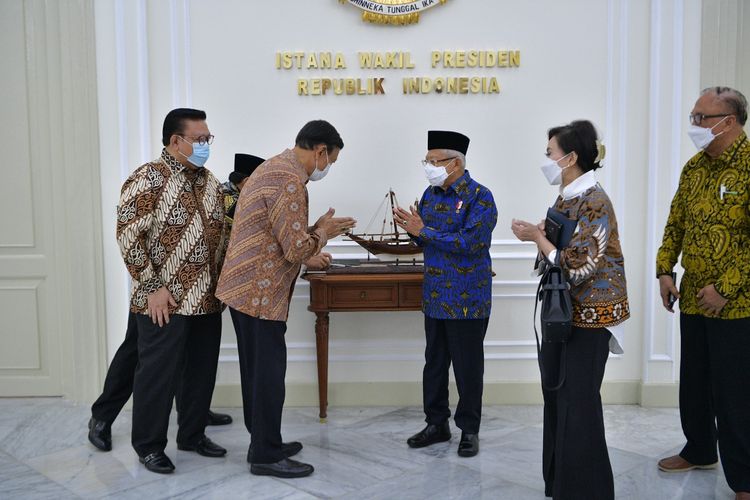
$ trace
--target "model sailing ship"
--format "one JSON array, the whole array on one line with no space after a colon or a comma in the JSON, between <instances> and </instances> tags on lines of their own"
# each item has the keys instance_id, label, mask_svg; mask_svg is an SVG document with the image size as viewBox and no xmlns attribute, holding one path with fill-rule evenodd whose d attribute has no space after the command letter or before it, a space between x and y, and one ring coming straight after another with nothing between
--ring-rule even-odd
<instances>
[{"instance_id":1,"label":"model sailing ship","mask_svg":"<svg viewBox=\"0 0 750 500\"><path fill-rule=\"evenodd\" d=\"M393 219L393 212L398 203L394 192L391 188L383 200L363 233L346 233L347 237L381 260L390 261L416 261L422 259L422 250L406 232L400 232ZM380 233L368 233L373 223L385 207Z\"/></svg>"}]
</instances>

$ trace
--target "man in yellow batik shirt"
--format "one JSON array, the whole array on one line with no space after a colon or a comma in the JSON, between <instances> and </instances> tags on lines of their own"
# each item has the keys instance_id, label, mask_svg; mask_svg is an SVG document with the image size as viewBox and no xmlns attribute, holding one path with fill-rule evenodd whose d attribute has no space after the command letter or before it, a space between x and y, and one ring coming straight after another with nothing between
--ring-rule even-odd
<instances>
[{"instance_id":1,"label":"man in yellow batik shirt","mask_svg":"<svg viewBox=\"0 0 750 500\"><path fill-rule=\"evenodd\" d=\"M750 370L746 369L750 358L750 143L743 129L747 116L747 100L739 91L726 87L712 87L703 91L690 114L691 124L688 133L700 152L689 160L682 170L678 189L672 203L656 265L663 305L672 313L669 294L679 298L681 339L680 395L680 417L687 442L680 454L660 460L659 469L669 472L680 472L698 468L714 468L717 464L717 439L727 482L737 494L737 499L750 499ZM681 265L685 270L678 293L671 272L681 253Z\"/></svg>"}]
</instances>

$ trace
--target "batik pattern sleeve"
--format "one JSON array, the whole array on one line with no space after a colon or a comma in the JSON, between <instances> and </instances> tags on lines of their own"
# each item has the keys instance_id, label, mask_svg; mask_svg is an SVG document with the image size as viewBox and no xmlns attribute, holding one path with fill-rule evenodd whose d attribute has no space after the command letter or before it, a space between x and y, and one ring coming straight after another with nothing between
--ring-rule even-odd
<instances>
[{"instance_id":1,"label":"batik pattern sleeve","mask_svg":"<svg viewBox=\"0 0 750 500\"><path fill-rule=\"evenodd\" d=\"M417 212L422 219L423 217L423 208L425 193L419 201L416 206ZM420 247L424 245L424 242L418 234L417 236L409 234L409 237Z\"/></svg>"},{"instance_id":2,"label":"batik pattern sleeve","mask_svg":"<svg viewBox=\"0 0 750 500\"><path fill-rule=\"evenodd\" d=\"M221 235L217 249L216 255L217 271L217 276L220 275L226 255L226 253L229 241L233 219L227 215L226 197L222 189L220 188L217 194L218 199L217 204L224 209L224 214ZM234 209L234 204L230 207Z\"/></svg>"},{"instance_id":3,"label":"batik pattern sleeve","mask_svg":"<svg viewBox=\"0 0 750 500\"><path fill-rule=\"evenodd\" d=\"M662 244L658 251L656 261L656 275L670 274L677 261L682 250L682 245L685 232L685 204L684 200L685 196L685 174L683 171L677 191L671 203L669 214L663 235Z\"/></svg>"},{"instance_id":4,"label":"batik pattern sleeve","mask_svg":"<svg viewBox=\"0 0 750 500\"><path fill-rule=\"evenodd\" d=\"M320 252L327 242L326 232L321 228L308 233L308 207L306 187L296 178L289 175L269 197L269 218L273 234L280 245L285 259L292 263L301 263Z\"/></svg>"},{"instance_id":5,"label":"batik pattern sleeve","mask_svg":"<svg viewBox=\"0 0 750 500\"><path fill-rule=\"evenodd\" d=\"M147 237L154 221L154 208L158 194L158 188L153 187L149 173L150 164L140 168L130 176L124 184L121 193L118 209L116 234L121 254L125 262L128 271L134 280L140 284L141 290L147 294L152 293L163 286L160 278L154 268L147 250Z\"/></svg>"},{"instance_id":6,"label":"batik pattern sleeve","mask_svg":"<svg viewBox=\"0 0 750 500\"><path fill-rule=\"evenodd\" d=\"M565 272L568 280L574 287L592 278L605 264L604 258L609 241L610 233L610 210L604 199L597 197L592 197L583 202L579 214L577 231L572 238L568 246L560 250L559 261L561 267Z\"/></svg>"}]
</instances>

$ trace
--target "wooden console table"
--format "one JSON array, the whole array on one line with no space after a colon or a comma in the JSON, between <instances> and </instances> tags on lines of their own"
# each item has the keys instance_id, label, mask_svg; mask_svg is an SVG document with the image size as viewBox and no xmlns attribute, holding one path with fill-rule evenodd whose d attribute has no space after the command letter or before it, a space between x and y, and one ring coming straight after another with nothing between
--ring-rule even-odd
<instances>
[{"instance_id":1,"label":"wooden console table","mask_svg":"<svg viewBox=\"0 0 750 500\"><path fill-rule=\"evenodd\" d=\"M361 267L333 268L326 272L305 273L302 278L310 282L310 303L308 310L316 314L315 332L316 338L320 417L322 422L327 418L329 331L329 312L381 311L420 311L422 307L422 294L423 270L422 266L404 266L382 265L383 266Z\"/></svg>"}]
</instances>

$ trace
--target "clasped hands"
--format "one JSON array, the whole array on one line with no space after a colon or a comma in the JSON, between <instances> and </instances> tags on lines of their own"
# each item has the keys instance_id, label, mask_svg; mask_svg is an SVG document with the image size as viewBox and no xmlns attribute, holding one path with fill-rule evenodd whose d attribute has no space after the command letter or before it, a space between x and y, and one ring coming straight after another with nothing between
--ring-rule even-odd
<instances>
[{"instance_id":1,"label":"clasped hands","mask_svg":"<svg viewBox=\"0 0 750 500\"><path fill-rule=\"evenodd\" d=\"M513 219L511 229L515 236L521 241L533 242L538 244L541 239L545 237L544 228L545 230L545 222L543 221L536 225L522 220Z\"/></svg>"},{"instance_id":2,"label":"clasped hands","mask_svg":"<svg viewBox=\"0 0 750 500\"><path fill-rule=\"evenodd\" d=\"M315 229L323 229L326 233L329 240L346 233L355 227L357 221L351 217L332 217L335 213L335 209L329 207L329 210L317 220L313 227ZM332 259L331 253L322 252L307 260L305 264L308 270L325 270L330 266Z\"/></svg>"}]
</instances>

